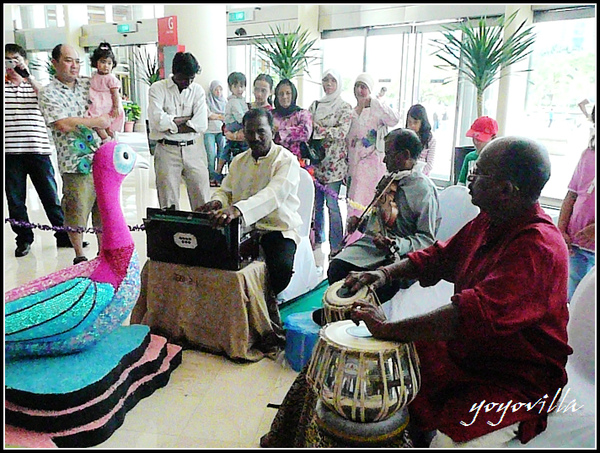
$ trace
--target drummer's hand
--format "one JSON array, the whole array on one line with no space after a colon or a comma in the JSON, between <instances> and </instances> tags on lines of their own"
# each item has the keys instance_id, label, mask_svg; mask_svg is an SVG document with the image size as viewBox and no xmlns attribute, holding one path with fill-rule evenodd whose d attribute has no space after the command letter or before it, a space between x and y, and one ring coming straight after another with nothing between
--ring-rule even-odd
<instances>
[{"instance_id":1,"label":"drummer's hand","mask_svg":"<svg viewBox=\"0 0 600 453\"><path fill-rule=\"evenodd\" d=\"M216 200L212 200L197 208L196 209L197 212L208 212L217 210L222 208L222 204L220 201Z\"/></svg>"},{"instance_id":2,"label":"drummer's hand","mask_svg":"<svg viewBox=\"0 0 600 453\"><path fill-rule=\"evenodd\" d=\"M387 320L385 314L380 306L372 304L362 300L357 300L353 305L350 314L352 320L357 326L361 320L365 322L366 326L374 337L377 337L383 325Z\"/></svg>"},{"instance_id":3,"label":"drummer's hand","mask_svg":"<svg viewBox=\"0 0 600 453\"><path fill-rule=\"evenodd\" d=\"M377 249L389 252L394 244L394 241L388 237L381 234L382 233L376 233L372 240L374 244L377 248Z\"/></svg>"},{"instance_id":4,"label":"drummer's hand","mask_svg":"<svg viewBox=\"0 0 600 453\"><path fill-rule=\"evenodd\" d=\"M360 290L363 286L370 286L374 289L378 288L384 284L385 284L386 277L382 270L374 270L376 271L356 272L350 272L346 278L343 286L349 288L351 294L354 294Z\"/></svg>"},{"instance_id":5,"label":"drummer's hand","mask_svg":"<svg viewBox=\"0 0 600 453\"><path fill-rule=\"evenodd\" d=\"M356 229L358 225L360 218L356 216L350 216L347 221L347 232L349 233L353 233Z\"/></svg>"},{"instance_id":6,"label":"drummer's hand","mask_svg":"<svg viewBox=\"0 0 600 453\"><path fill-rule=\"evenodd\" d=\"M241 216L241 212L234 206L230 206L230 207L209 212L209 218L213 227L214 228L218 228L229 224L233 220Z\"/></svg>"}]
</instances>

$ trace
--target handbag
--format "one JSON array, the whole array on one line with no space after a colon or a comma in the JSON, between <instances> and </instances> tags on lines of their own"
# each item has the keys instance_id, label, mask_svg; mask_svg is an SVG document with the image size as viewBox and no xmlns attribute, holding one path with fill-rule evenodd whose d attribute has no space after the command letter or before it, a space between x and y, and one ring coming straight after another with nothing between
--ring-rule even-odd
<instances>
[{"instance_id":1,"label":"handbag","mask_svg":"<svg viewBox=\"0 0 600 453\"><path fill-rule=\"evenodd\" d=\"M314 135L314 129L310 139L307 143L303 142L300 144L301 156L304 159L309 159L311 165L319 164L325 157L326 151L323 145L324 139L316 139L312 138L312 135ZM318 106L318 101L316 101L315 110Z\"/></svg>"},{"instance_id":2,"label":"handbag","mask_svg":"<svg viewBox=\"0 0 600 453\"><path fill-rule=\"evenodd\" d=\"M325 148L323 147L323 143L324 139L313 139L311 138L308 143L302 142L300 147L301 149L301 157L310 160L310 164L314 165L320 163L324 159L325 155Z\"/></svg>"}]
</instances>

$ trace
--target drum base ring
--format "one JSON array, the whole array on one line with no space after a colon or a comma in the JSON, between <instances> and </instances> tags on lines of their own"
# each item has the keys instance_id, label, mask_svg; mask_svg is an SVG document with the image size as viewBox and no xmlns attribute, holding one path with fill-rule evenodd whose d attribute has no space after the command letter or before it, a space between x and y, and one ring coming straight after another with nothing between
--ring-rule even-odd
<instances>
[{"instance_id":1,"label":"drum base ring","mask_svg":"<svg viewBox=\"0 0 600 453\"><path fill-rule=\"evenodd\" d=\"M350 446L386 446L393 440L402 436L409 422L409 415L406 407L401 409L387 419L377 422L366 422L368 423L355 422L344 418L329 408L319 399L316 405L316 421L319 428L335 438Z\"/></svg>"}]
</instances>

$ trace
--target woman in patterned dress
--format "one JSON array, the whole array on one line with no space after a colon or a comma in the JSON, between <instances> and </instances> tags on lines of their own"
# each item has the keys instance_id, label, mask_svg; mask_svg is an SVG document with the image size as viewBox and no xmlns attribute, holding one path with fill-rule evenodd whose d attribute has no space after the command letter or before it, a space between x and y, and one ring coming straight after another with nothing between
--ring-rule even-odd
<instances>
[{"instance_id":1,"label":"woman in patterned dress","mask_svg":"<svg viewBox=\"0 0 600 453\"><path fill-rule=\"evenodd\" d=\"M340 246L343 236L343 224L338 201L339 194L342 184L346 180L348 166L346 137L350 128L352 116L352 106L341 98L342 87L341 78L339 72L333 68L324 72L322 79L322 84L325 96L318 101L313 102L309 108L313 121L313 139L323 139L322 145L325 150L325 156L323 160L314 166L315 190L315 217L314 222L315 246L325 241L324 220L324 205L326 201L329 215L329 240L331 252L335 253Z\"/></svg>"},{"instance_id":2,"label":"woman in patterned dress","mask_svg":"<svg viewBox=\"0 0 600 453\"><path fill-rule=\"evenodd\" d=\"M301 156L301 143L306 143L310 139L312 132L312 117L308 110L303 109L296 104L298 94L296 88L292 82L287 79L282 79L275 88L275 109L272 111L274 123L273 130L274 136L273 141L278 144L286 148L296 155L302 167L307 166Z\"/></svg>"}]
</instances>

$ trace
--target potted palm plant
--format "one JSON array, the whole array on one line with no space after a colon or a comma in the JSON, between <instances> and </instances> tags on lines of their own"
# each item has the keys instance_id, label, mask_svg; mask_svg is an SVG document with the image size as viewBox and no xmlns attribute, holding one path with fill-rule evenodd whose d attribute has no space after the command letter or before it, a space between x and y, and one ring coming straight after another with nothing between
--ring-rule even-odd
<instances>
[{"instance_id":1,"label":"potted palm plant","mask_svg":"<svg viewBox=\"0 0 600 453\"><path fill-rule=\"evenodd\" d=\"M133 128L136 121L140 119L141 115L141 110L140 106L136 103L132 101L128 100L123 100L123 106L125 113L126 121L124 127L124 132L133 132Z\"/></svg>"},{"instance_id":2,"label":"potted palm plant","mask_svg":"<svg viewBox=\"0 0 600 453\"><path fill-rule=\"evenodd\" d=\"M531 53L535 38L532 27L525 27L524 20L515 31L508 36L504 37L504 30L514 21L517 11L507 17L500 16L496 24L488 25L486 18L481 18L476 25L471 25L467 20L456 25L444 27L443 39L432 40L438 49L435 54L446 63L435 67L447 69L457 70L460 77L468 79L475 86L477 97L477 111L478 117L483 116L483 99L485 90L497 80L505 75L502 70L524 59Z\"/></svg>"},{"instance_id":3,"label":"potted palm plant","mask_svg":"<svg viewBox=\"0 0 600 453\"><path fill-rule=\"evenodd\" d=\"M263 34L261 39L254 39L253 43L262 54L265 57L270 61L275 72L279 79L290 79L305 72L309 73L308 69L308 65L319 58L311 53L314 49L317 39L309 40L307 29L302 31L300 25L295 31L288 33L283 32L278 25L276 28L270 27L271 31L270 35Z\"/></svg>"}]
</instances>

